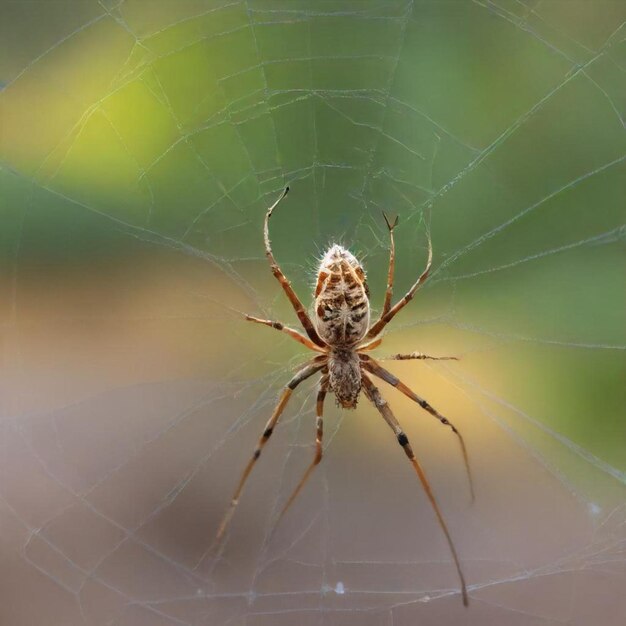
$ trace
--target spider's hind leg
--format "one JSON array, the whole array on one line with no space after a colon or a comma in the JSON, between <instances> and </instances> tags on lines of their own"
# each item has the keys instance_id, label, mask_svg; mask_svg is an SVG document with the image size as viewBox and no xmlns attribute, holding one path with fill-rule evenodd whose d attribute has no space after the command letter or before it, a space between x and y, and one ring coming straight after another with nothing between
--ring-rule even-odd
<instances>
[{"instance_id":1,"label":"spider's hind leg","mask_svg":"<svg viewBox=\"0 0 626 626\"><path fill-rule=\"evenodd\" d=\"M395 220L391 223L387 216L383 211L383 216L389 231L390 237L390 251L388 271L386 292L382 310L381 317L384 317L391 307L391 301L393 293L394 274L395 264L395 244L393 232L398 223L398 216L396 216Z\"/></svg>"},{"instance_id":2,"label":"spider's hind leg","mask_svg":"<svg viewBox=\"0 0 626 626\"><path fill-rule=\"evenodd\" d=\"M269 320L260 319L244 313L245 320L265 325L280 331L288 335L298 342L314 351L322 353L326 353L325 349L320 347L297 331L285 325L280 322Z\"/></svg>"},{"instance_id":3,"label":"spider's hind leg","mask_svg":"<svg viewBox=\"0 0 626 626\"><path fill-rule=\"evenodd\" d=\"M326 345L319 335L304 307L285 275L282 271L275 258L272 251L269 235L269 220L275 208L288 193L290 187L286 187L281 195L267 211L264 222L264 235L265 253L271 268L273 274L280 284L291 303L302 325L311 341L322 348Z\"/></svg>"},{"instance_id":4,"label":"spider's hind leg","mask_svg":"<svg viewBox=\"0 0 626 626\"><path fill-rule=\"evenodd\" d=\"M459 361L459 357L453 356L431 356L417 351L413 352L404 354L395 354L390 356L384 357L376 357L380 360L455 360Z\"/></svg>"},{"instance_id":5,"label":"spider's hind leg","mask_svg":"<svg viewBox=\"0 0 626 626\"><path fill-rule=\"evenodd\" d=\"M395 316L400 311L407 305L414 296L416 292L427 279L432 265L432 244L430 234L428 232L428 257L426 267L417 280L411 287L407 293L392 307L388 310L383 312L379 318L370 328L364 339L366 340L375 338Z\"/></svg>"}]
</instances>

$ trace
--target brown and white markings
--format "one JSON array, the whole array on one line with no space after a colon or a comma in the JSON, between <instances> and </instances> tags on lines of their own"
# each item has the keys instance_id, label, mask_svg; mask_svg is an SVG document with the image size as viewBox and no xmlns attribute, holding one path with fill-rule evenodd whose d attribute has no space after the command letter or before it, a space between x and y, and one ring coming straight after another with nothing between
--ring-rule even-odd
<instances>
[{"instance_id":1,"label":"brown and white markings","mask_svg":"<svg viewBox=\"0 0 626 626\"><path fill-rule=\"evenodd\" d=\"M321 338L329 345L341 345L352 346L362 339L368 330L370 313L369 302L369 292L363 268L351 253L339 245L333 245L326 253L322 259L318 273L315 294L315 325Z\"/></svg>"},{"instance_id":2,"label":"brown and white markings","mask_svg":"<svg viewBox=\"0 0 626 626\"><path fill-rule=\"evenodd\" d=\"M321 373L316 406L316 450L314 458L284 506L279 518L286 512L322 458L323 422L323 404L328 391L333 393L339 405L345 408L355 408L361 389L392 430L414 469L424 489L448 543L460 579L463 603L468 606L467 588L456 550L441 512L425 474L415 455L403 430L371 377L376 377L393 386L450 429L459 440L473 500L474 492L466 448L461 434L450 421L366 353L380 345L382 338L378 336L384 328L411 299L428 276L432 261L432 248L430 240L426 268L409 290L395 305L391 306L395 261L394 230L398 219L391 223L384 215L390 234L390 256L387 286L381 314L374 323L370 324L369 292L364 271L357 259L340 245L333 245L323 257L319 268L315 292L314 316L312 320L274 258L269 238L269 220L274 209L289 191L289 186L267 211L264 224L265 251L272 272L280 283L308 336L279 322L261 319L246 315L247 320L266 325L285 333L319 354L301 368L286 385L250 459L243 472L217 534L218 540L222 537L233 515L247 479L272 433L294 389L304 380L317 373ZM395 355L391 359L438 359L455 357L433 357L415 352Z\"/></svg>"}]
</instances>

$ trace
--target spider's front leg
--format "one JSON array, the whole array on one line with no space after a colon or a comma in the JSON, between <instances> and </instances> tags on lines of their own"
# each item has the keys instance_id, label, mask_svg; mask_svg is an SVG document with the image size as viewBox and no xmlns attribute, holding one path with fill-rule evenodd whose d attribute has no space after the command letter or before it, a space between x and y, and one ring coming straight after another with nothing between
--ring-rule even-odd
<instances>
[{"instance_id":1,"label":"spider's front leg","mask_svg":"<svg viewBox=\"0 0 626 626\"><path fill-rule=\"evenodd\" d=\"M271 436L276 425L294 389L302 382L323 368L326 364L325 357L320 356L300 370L289 382L285 387L281 395L272 415L267 423L251 458L245 468L243 472L237 487L232 497L230 505L217 532L216 539L220 540L233 516L240 497L246 482L253 468L261 454L263 448Z\"/></svg>"},{"instance_id":2,"label":"spider's front leg","mask_svg":"<svg viewBox=\"0 0 626 626\"><path fill-rule=\"evenodd\" d=\"M299 494L315 468L320 463L323 453L322 445L323 435L323 408L324 402L328 389L328 376L324 376L320 382L316 405L316 449L314 458L297 486L294 490L284 506L278 518L277 523L278 524L288 509Z\"/></svg>"},{"instance_id":3,"label":"spider's front leg","mask_svg":"<svg viewBox=\"0 0 626 626\"><path fill-rule=\"evenodd\" d=\"M364 372L362 378L365 394L374 405L394 432L398 441L412 465L420 481L434 511L447 541L454 560L461 584L463 603L467 607L469 602L465 580L454 544L442 514L433 493L428 480L411 447L407 437L391 410L387 402L382 396L377 388Z\"/></svg>"},{"instance_id":4,"label":"spider's front leg","mask_svg":"<svg viewBox=\"0 0 626 626\"><path fill-rule=\"evenodd\" d=\"M458 429L445 416L440 413L425 400L419 396L398 378L390 372L382 367L373 359L370 356L362 354L360 357L363 368L397 389L406 396L418 404L426 411L438 420L442 424L449 427L457 437L461 448L462 453L470 490L471 501L474 502L475 496L473 481L468 455L464 440Z\"/></svg>"}]
</instances>

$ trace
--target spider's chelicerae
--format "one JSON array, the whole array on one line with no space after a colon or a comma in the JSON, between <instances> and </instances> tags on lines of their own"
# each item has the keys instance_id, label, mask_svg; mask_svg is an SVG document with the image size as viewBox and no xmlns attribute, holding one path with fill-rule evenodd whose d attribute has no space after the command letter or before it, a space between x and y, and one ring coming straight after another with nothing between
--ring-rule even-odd
<instances>
[{"instance_id":1,"label":"spider's chelicerae","mask_svg":"<svg viewBox=\"0 0 626 626\"><path fill-rule=\"evenodd\" d=\"M405 307L428 276L432 261L432 248L430 240L426 268L409 290L395 305L391 306L395 258L393 231L398 219L392 223L384 216L390 235L390 256L386 292L381 315L370 325L369 292L363 268L354 256L340 245L332 245L322 259L317 275L313 322L274 258L271 248L268 225L272 212L289 191L288 186L278 199L267 211L264 224L265 251L272 271L291 303L308 337L280 322L260 319L246 315L247 320L269 326L284 333L319 354L301 368L286 385L254 451L252 457L245 468L217 534L220 539L233 515L246 481L276 425L294 389L303 381L316 373L321 372L317 397L316 450L314 458L282 510L281 517L293 502L322 457L323 405L328 391L335 394L338 405L348 409L355 408L361 390L373 404L393 431L421 482L450 548L461 583L463 603L468 604L466 585L454 544L425 474L414 453L405 434L386 401L372 381L371 375L379 378L397 389L453 431L460 442L473 500L473 488L466 449L462 436L452 423L367 353L381 344L380 333L401 309ZM396 360L415 359L452 359L456 357L433 357L417 352L389 357Z\"/></svg>"}]
</instances>

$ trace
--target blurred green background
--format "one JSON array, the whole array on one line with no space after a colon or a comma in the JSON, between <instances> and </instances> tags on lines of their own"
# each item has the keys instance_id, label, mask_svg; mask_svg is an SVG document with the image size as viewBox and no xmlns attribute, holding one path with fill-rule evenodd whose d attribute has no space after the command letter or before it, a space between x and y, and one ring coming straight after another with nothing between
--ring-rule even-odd
<instances>
[{"instance_id":1,"label":"blurred green background","mask_svg":"<svg viewBox=\"0 0 626 626\"><path fill-rule=\"evenodd\" d=\"M497 369L507 366L507 389L522 407L611 464L625 470L623 405L624 289L625 108L623 4L619 2L476 3L470 2L228 2L3 2L2 109L2 313L6 326L21 310L14 296L30 281L72 281L115 271L115 279L124 282L124 269L152 271L145 257L171 249L208 260L208 271L220 269L254 290L254 297L288 315L271 285L263 288L249 277L262 268L261 225L263 210L287 182L293 189L273 225L276 250L304 298L311 284L317 255L335 238L363 255L375 295L382 296L387 244L380 209L400 215L397 285L406 289L424 263L424 226L431 225L437 271L424 295L400 319L406 326L436 315L466 332L471 342L497 351ZM67 316L78 313L68 302Z\"/></svg>"},{"instance_id":2,"label":"blurred green background","mask_svg":"<svg viewBox=\"0 0 626 626\"><path fill-rule=\"evenodd\" d=\"M380 210L398 216L396 294L405 291L425 265L427 228L432 234L435 269L429 282L396 321L381 352L412 351L459 355L461 364L437 369L432 393L445 397L447 385L460 389L484 417L497 413L503 427L588 500L601 503L606 493L623 493L626 469L625 366L626 30L626 4L618 0L376 1L251 0L244 2L135 0L3 2L0 23L0 263L1 415L15 417L64 406L118 386L190 378L233 383L270 379L269 386L279 386L303 351L266 329L246 327L237 312L243 310L296 325L296 319L265 265L262 244L263 212L287 183L292 189L271 223L274 252L307 305L318 257L331 242L340 241L364 259L375 308L382 304L388 257L388 238ZM413 369L396 369L430 398ZM468 423L480 442L481 422Z\"/></svg>"}]
</instances>

